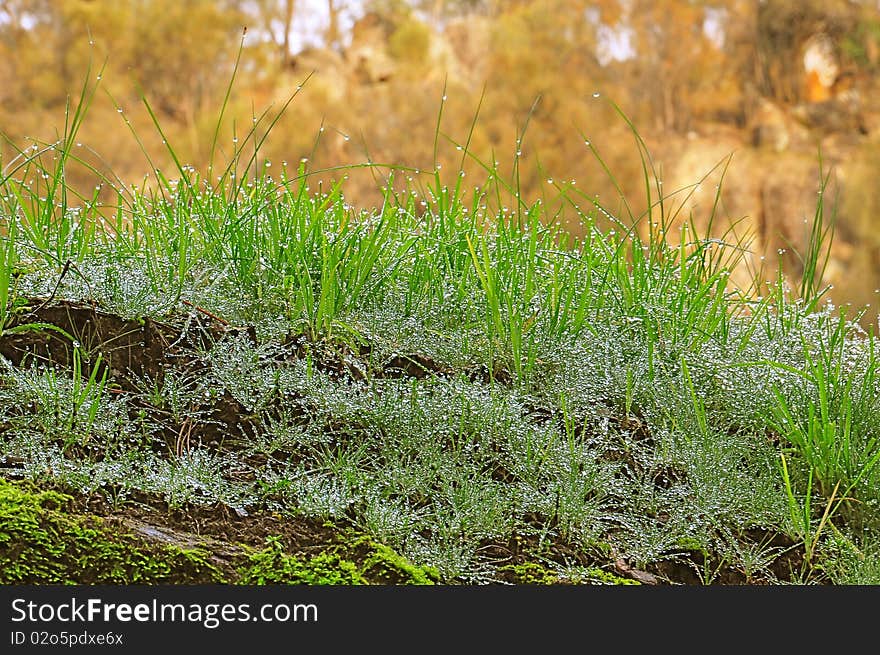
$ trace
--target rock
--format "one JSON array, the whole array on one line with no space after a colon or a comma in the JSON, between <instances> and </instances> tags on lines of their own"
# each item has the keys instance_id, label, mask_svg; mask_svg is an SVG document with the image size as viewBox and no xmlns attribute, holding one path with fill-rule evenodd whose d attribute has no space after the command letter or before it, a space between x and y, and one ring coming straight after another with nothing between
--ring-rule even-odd
<instances>
[{"instance_id":1,"label":"rock","mask_svg":"<svg viewBox=\"0 0 880 655\"><path fill-rule=\"evenodd\" d=\"M758 107L750 123L751 145L757 148L766 148L776 152L781 152L791 148L800 147L810 142L809 129L795 120L779 105L766 98L761 98L758 102Z\"/></svg>"},{"instance_id":2,"label":"rock","mask_svg":"<svg viewBox=\"0 0 880 655\"><path fill-rule=\"evenodd\" d=\"M489 60L491 23L488 18L479 16L469 16L465 18L454 19L447 24L444 31L445 41L448 48L453 54L458 63L457 68L460 76L472 84L482 84L486 76L487 64Z\"/></svg>"},{"instance_id":3,"label":"rock","mask_svg":"<svg viewBox=\"0 0 880 655\"><path fill-rule=\"evenodd\" d=\"M311 89L317 88L328 102L342 102L347 92L350 74L345 61L341 54L327 48L309 47L296 54L291 61L290 69L295 77L295 84L300 83L311 74L308 84ZM288 83L287 88L292 85Z\"/></svg>"},{"instance_id":4,"label":"rock","mask_svg":"<svg viewBox=\"0 0 880 655\"><path fill-rule=\"evenodd\" d=\"M736 220L736 236L728 235L725 240L732 243L739 239L747 239L750 253L746 258L752 271L744 267L735 270L731 281L741 287L748 287L752 272L764 265L771 274L774 270L778 249L786 249L785 267L789 274L800 274L799 263L791 248L802 251L808 235L808 229L816 208L818 181L817 149L803 147L783 150L753 147L734 131L707 130L707 135L694 138L681 137L672 144L665 142L663 159L664 187L670 191L687 188L670 198L673 206L680 207L677 220L682 221L692 215L700 235L704 237L720 183L721 200L713 221L717 237ZM728 158L729 164L722 180L723 164L708 174L713 165ZM677 230L671 230L670 239L674 242L678 237ZM834 159L829 155L826 166ZM699 189L692 187L700 181Z\"/></svg>"},{"instance_id":5,"label":"rock","mask_svg":"<svg viewBox=\"0 0 880 655\"><path fill-rule=\"evenodd\" d=\"M853 132L861 134L865 134L869 131L861 116L861 98L859 92L854 88L845 93L821 102L799 104L792 109L792 115L808 128L826 133L831 132Z\"/></svg>"}]
</instances>

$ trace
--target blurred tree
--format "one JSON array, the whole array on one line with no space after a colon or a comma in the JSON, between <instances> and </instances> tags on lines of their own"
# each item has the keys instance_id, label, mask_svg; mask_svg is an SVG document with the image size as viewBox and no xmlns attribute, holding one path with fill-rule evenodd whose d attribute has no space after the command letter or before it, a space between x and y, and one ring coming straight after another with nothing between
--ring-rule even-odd
<instances>
[{"instance_id":1,"label":"blurred tree","mask_svg":"<svg viewBox=\"0 0 880 655\"><path fill-rule=\"evenodd\" d=\"M758 4L756 11L754 40L756 45L755 52L758 90L763 95L784 103L794 104L805 100L803 48L809 39L818 34L824 34L832 43L839 43L855 27L858 5L850 0L767 0Z\"/></svg>"},{"instance_id":2,"label":"blurred tree","mask_svg":"<svg viewBox=\"0 0 880 655\"><path fill-rule=\"evenodd\" d=\"M628 139L619 141L621 148L615 145L623 125L604 98L618 98L623 90L614 78L615 71L603 65L598 58L600 20L596 10L614 13L618 7L617 2L587 3L577 0L534 0L509 4L493 21L488 62L486 95L480 121L488 145L501 161L502 171L516 176L520 191L525 198L535 199L547 192L555 196L555 190L547 187L547 180L587 180L591 191L610 198L612 212L619 208L614 189L603 174L580 135L584 134L601 148L602 155L616 172L627 176L631 169L627 159L636 156Z\"/></svg>"},{"instance_id":3,"label":"blurred tree","mask_svg":"<svg viewBox=\"0 0 880 655\"><path fill-rule=\"evenodd\" d=\"M621 183L636 214L640 212L640 162L629 131L606 99L612 99L631 118L658 158L689 148L688 132L715 134L720 122L746 129L761 101L775 106L785 121L785 105L805 99L803 46L817 33L826 34L846 83L880 72L880 21L875 0L397 0L330 0L310 3L285 0L0 0L0 126L7 135L51 138L63 119L64 102L80 90L88 62L107 63L102 83L125 113L99 93L81 137L106 155L107 167L125 179L139 179L145 168L142 151L129 133L128 120L159 167L164 165L162 143L140 105L137 83L147 96L178 156L203 168L245 24L249 27L238 77L221 126L221 158L233 149L231 131L241 136L252 126L252 112L269 108L272 117L308 74L317 70L264 145L263 156L293 164L307 157L312 170L370 159L431 170L438 162L445 174L457 175L464 155L445 139L465 141L485 84L485 96L470 144L471 154L489 166L497 159L501 175L512 176L527 199L556 194L547 181L577 180L581 190L601 195L606 208L622 217L620 199L583 140L589 139ZM364 169L364 180L350 182L346 192L359 203L375 202L375 171ZM863 174L852 176L849 199L858 206L877 163L867 157ZM484 169L465 158L468 182L479 183ZM325 21L304 37L310 48L297 53L308 19ZM0 143L4 162L14 150ZM373 74L359 74L366 60ZM866 93L865 108L876 103Z\"/></svg>"},{"instance_id":4,"label":"blurred tree","mask_svg":"<svg viewBox=\"0 0 880 655\"><path fill-rule=\"evenodd\" d=\"M260 21L259 29L276 45L279 68L285 69L290 62L292 54L291 49L292 31L296 5L296 0L253 0L253 6Z\"/></svg>"},{"instance_id":5,"label":"blurred tree","mask_svg":"<svg viewBox=\"0 0 880 655\"><path fill-rule=\"evenodd\" d=\"M689 2L634 0L627 7L625 22L632 30L635 55L631 66L634 76L630 87L637 96L636 105L649 109L657 129L685 132L690 128L694 102L707 94L718 93L720 51L706 32L707 9L718 9L719 3L694 0Z\"/></svg>"},{"instance_id":6,"label":"blurred tree","mask_svg":"<svg viewBox=\"0 0 880 655\"><path fill-rule=\"evenodd\" d=\"M326 46L331 49L339 48L341 36L339 23L341 7L337 0L327 0L328 12L328 26L326 31L325 40Z\"/></svg>"},{"instance_id":7,"label":"blurred tree","mask_svg":"<svg viewBox=\"0 0 880 655\"><path fill-rule=\"evenodd\" d=\"M431 29L424 23L415 19L408 19L395 28L388 41L388 48L390 53L395 59L415 67L427 64L431 42Z\"/></svg>"}]
</instances>

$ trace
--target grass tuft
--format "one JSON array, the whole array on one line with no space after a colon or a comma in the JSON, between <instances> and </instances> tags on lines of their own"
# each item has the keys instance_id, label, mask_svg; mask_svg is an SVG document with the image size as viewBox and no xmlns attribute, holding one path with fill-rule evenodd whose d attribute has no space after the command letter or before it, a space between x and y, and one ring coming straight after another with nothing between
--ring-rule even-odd
<instances>
[{"instance_id":1,"label":"grass tuft","mask_svg":"<svg viewBox=\"0 0 880 655\"><path fill-rule=\"evenodd\" d=\"M733 284L733 273L747 265L749 240L713 206L706 216L685 215L673 203L694 188L667 193L636 126L618 109L640 151L647 210L619 217L587 193L560 183L556 197L531 201L519 194L519 154L509 180L470 150L473 127L462 144L441 132L442 105L435 132L434 155L446 143L462 150L461 171L425 171L371 162L334 169L373 171L384 196L380 207L359 211L346 202L343 179L315 193L308 183L328 170L284 170L276 177L259 151L295 94L271 120L260 114L226 163L218 163L228 91L204 173L182 162L169 142L173 178L154 168L153 184L128 188L77 157L76 135L95 92L86 85L56 142L21 148L0 176L0 454L16 464L10 475L62 485L125 508L128 499L146 493L178 509L219 504L241 515L264 512L345 523L384 545L370 565L406 562L421 582L669 581L691 583L843 582L876 577L880 502L880 414L875 337L829 303L820 309L821 279L834 228L820 196L796 297L782 270L770 290L758 274L747 289ZM365 572L334 555L306 564L270 544L253 559L255 580L361 582ZM108 203L73 191L67 170L85 165L116 198ZM464 162L475 161L484 177L465 186ZM586 144L623 197L622 188L594 145ZM581 223L577 234L561 228L569 214ZM161 135L162 125L145 96L144 105ZM528 117L514 144L520 153Z\"/></svg>"}]
</instances>

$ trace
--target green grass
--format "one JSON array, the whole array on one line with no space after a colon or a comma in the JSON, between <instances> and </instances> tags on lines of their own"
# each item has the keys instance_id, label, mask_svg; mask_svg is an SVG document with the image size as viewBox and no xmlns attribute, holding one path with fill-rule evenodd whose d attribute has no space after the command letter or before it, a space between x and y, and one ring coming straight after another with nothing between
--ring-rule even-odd
<instances>
[{"instance_id":1,"label":"green grass","mask_svg":"<svg viewBox=\"0 0 880 655\"><path fill-rule=\"evenodd\" d=\"M367 163L350 166L388 173L382 206L356 210L346 202L343 180L322 193L310 190L310 179L328 171L274 171L257 153L269 130L258 116L224 168L203 175L178 160L173 178L158 170L152 183L136 189L100 175L116 195L111 203L78 193L66 183L69 167L82 165L75 136L95 89L86 86L57 141L21 149L0 174L0 315L5 339L48 328L69 344L72 366L34 359L0 369L0 454L24 461L20 476L105 496L121 507L138 492L161 496L173 507L219 503L241 512L269 511L346 522L447 582L481 583L503 579L505 570L540 571L539 580L614 580L612 564L618 559L661 573L678 564L707 585L727 571L747 581L877 583L880 536L880 412L875 335L858 327L858 317L822 302L821 268L832 232L820 198L804 261L807 277L792 293L782 275L770 286L757 272L751 289L735 288L730 277L748 248L748 239L714 229L718 202L706 217L682 216L672 202L689 188L665 195L649 153L631 125L643 163L648 212L616 217L587 193L556 186L563 211L581 221L580 237L563 230L564 218L520 197L515 184L484 163L482 184L466 187L461 174ZM83 344L76 335L39 319L44 306L61 301L87 301L123 319L169 321L180 327L180 344L207 316L226 330L213 345L186 341L186 363L154 378L101 365L114 344ZM222 422L210 409L223 397L237 408L237 423ZM529 562L502 559L519 542ZM584 156L602 156L588 143ZM468 139L458 145L472 159Z\"/></svg>"}]
</instances>

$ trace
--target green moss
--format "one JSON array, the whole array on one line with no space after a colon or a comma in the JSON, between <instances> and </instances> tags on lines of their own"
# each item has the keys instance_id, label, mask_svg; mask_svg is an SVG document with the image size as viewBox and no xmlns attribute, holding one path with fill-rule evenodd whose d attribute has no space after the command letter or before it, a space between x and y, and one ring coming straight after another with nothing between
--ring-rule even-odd
<instances>
[{"instance_id":1,"label":"green moss","mask_svg":"<svg viewBox=\"0 0 880 655\"><path fill-rule=\"evenodd\" d=\"M516 584L529 585L580 584L639 585L637 581L621 577L595 567L579 569L575 575L567 575L562 577L557 573L537 562L529 561L521 563L506 565L499 567L499 573L504 574Z\"/></svg>"},{"instance_id":2,"label":"green moss","mask_svg":"<svg viewBox=\"0 0 880 655\"><path fill-rule=\"evenodd\" d=\"M0 584L135 584L224 582L224 575L208 561L208 553L197 549L183 550L170 545L156 545L145 543L131 535L114 533L99 517L74 515L69 512L71 497L54 491L40 491L25 483L14 483L0 479Z\"/></svg>"},{"instance_id":3,"label":"green moss","mask_svg":"<svg viewBox=\"0 0 880 655\"><path fill-rule=\"evenodd\" d=\"M621 577L598 568L590 568L585 571L582 582L588 584L593 584L598 583L616 585L640 585L641 583L636 580Z\"/></svg>"},{"instance_id":4,"label":"green moss","mask_svg":"<svg viewBox=\"0 0 880 655\"><path fill-rule=\"evenodd\" d=\"M706 554L707 550L703 541L693 537L679 537L675 543L677 548L684 551L701 553Z\"/></svg>"},{"instance_id":5,"label":"green moss","mask_svg":"<svg viewBox=\"0 0 880 655\"><path fill-rule=\"evenodd\" d=\"M271 536L266 539L266 548L250 555L246 564L240 567L238 582L242 584L268 584L273 583L323 585L359 585L367 583L355 563L342 559L337 552L324 551L307 558L299 557L286 553L279 537Z\"/></svg>"},{"instance_id":6,"label":"green moss","mask_svg":"<svg viewBox=\"0 0 880 655\"><path fill-rule=\"evenodd\" d=\"M386 545L375 542L366 536L360 536L351 545L360 551L367 550L361 569L364 575L381 583L392 584L432 585L440 580L440 573L434 568L417 566Z\"/></svg>"},{"instance_id":7,"label":"green moss","mask_svg":"<svg viewBox=\"0 0 880 655\"><path fill-rule=\"evenodd\" d=\"M241 552L221 567L212 562L211 553L201 548L183 548L171 544L157 543L129 533L122 533L99 517L73 513L71 496L55 491L40 490L29 483L0 480L0 584L196 584L200 583L344 585L388 584L434 584L440 575L432 569L416 566L390 548L361 535L342 534L317 553L306 556L286 552L280 536L269 537L262 549L256 551L241 544L234 544Z\"/></svg>"},{"instance_id":8,"label":"green moss","mask_svg":"<svg viewBox=\"0 0 880 655\"><path fill-rule=\"evenodd\" d=\"M365 536L360 536L347 543L330 544L325 550L309 557L287 554L279 537L267 537L265 548L249 556L247 563L238 569L239 582L243 584L263 584L272 583L326 585L409 584L434 584L440 575L432 569L416 566L388 547L374 542Z\"/></svg>"},{"instance_id":9,"label":"green moss","mask_svg":"<svg viewBox=\"0 0 880 655\"><path fill-rule=\"evenodd\" d=\"M558 575L540 564L536 562L525 562L521 563L505 565L498 568L500 573L508 573L515 579L517 584L536 585L544 585L555 584L560 582Z\"/></svg>"}]
</instances>

